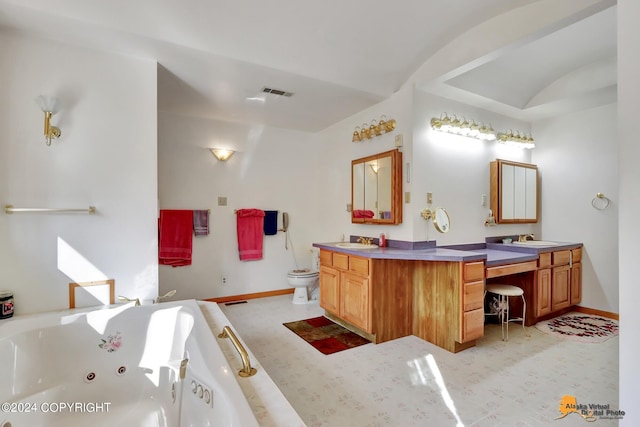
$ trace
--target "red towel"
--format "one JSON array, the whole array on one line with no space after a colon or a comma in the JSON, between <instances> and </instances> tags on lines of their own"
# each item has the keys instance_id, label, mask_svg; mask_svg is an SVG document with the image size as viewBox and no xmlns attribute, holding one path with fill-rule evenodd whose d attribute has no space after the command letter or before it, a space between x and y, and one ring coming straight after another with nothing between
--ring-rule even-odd
<instances>
[{"instance_id":1,"label":"red towel","mask_svg":"<svg viewBox=\"0 0 640 427\"><path fill-rule=\"evenodd\" d=\"M241 209L237 211L237 232L239 256L240 260L258 260L263 258L263 229L265 213L261 210L257 209Z\"/></svg>"},{"instance_id":2,"label":"red towel","mask_svg":"<svg viewBox=\"0 0 640 427\"><path fill-rule=\"evenodd\" d=\"M356 218L373 218L375 214L373 211L369 210L354 210L353 213L353 217Z\"/></svg>"},{"instance_id":3,"label":"red towel","mask_svg":"<svg viewBox=\"0 0 640 427\"><path fill-rule=\"evenodd\" d=\"M161 210L159 221L159 264L164 265L170 265L174 267L191 265L192 257L193 212L192 210Z\"/></svg>"}]
</instances>

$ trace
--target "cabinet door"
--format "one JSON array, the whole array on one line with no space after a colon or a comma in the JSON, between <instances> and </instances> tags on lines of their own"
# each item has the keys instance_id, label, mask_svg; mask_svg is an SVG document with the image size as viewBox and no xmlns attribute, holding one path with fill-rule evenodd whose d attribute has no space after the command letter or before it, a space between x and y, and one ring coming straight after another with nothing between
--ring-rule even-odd
<instances>
[{"instance_id":1,"label":"cabinet door","mask_svg":"<svg viewBox=\"0 0 640 427\"><path fill-rule=\"evenodd\" d=\"M349 273L342 273L340 293L341 298L340 301L341 317L345 320L363 329L370 333L369 318L369 278Z\"/></svg>"},{"instance_id":2,"label":"cabinet door","mask_svg":"<svg viewBox=\"0 0 640 427\"><path fill-rule=\"evenodd\" d=\"M570 267L567 265L563 266L552 268L552 289L551 293L552 297L552 311L554 311L568 307L571 305L570 300Z\"/></svg>"},{"instance_id":3,"label":"cabinet door","mask_svg":"<svg viewBox=\"0 0 640 427\"><path fill-rule=\"evenodd\" d=\"M582 271L580 262L578 262L573 264L571 268L571 305L575 305L580 303L581 299L581 290L582 284L581 271Z\"/></svg>"},{"instance_id":4,"label":"cabinet door","mask_svg":"<svg viewBox=\"0 0 640 427\"><path fill-rule=\"evenodd\" d=\"M535 308L536 318L547 314L551 312L551 269L540 269L537 273L537 279L535 295L536 295L536 304Z\"/></svg>"},{"instance_id":5,"label":"cabinet door","mask_svg":"<svg viewBox=\"0 0 640 427\"><path fill-rule=\"evenodd\" d=\"M321 266L319 278L320 282L320 306L326 310L339 316L339 301L340 279L340 273L335 269L324 266Z\"/></svg>"}]
</instances>

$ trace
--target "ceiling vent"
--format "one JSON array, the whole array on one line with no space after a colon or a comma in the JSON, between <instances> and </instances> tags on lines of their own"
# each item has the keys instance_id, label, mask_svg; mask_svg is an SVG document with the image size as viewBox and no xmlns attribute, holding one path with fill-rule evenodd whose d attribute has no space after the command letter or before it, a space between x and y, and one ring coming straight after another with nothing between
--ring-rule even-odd
<instances>
[{"instance_id":1,"label":"ceiling vent","mask_svg":"<svg viewBox=\"0 0 640 427\"><path fill-rule=\"evenodd\" d=\"M263 87L262 90L263 93L269 93L274 95L281 96L289 97L293 96L293 93L291 92L284 91L279 89L275 89L266 87Z\"/></svg>"}]
</instances>

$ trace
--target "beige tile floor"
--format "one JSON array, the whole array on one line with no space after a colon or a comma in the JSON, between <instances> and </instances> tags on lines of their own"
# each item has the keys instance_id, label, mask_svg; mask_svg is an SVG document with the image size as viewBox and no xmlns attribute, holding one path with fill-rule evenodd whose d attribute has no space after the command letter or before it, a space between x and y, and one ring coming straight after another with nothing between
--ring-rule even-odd
<instances>
[{"instance_id":1,"label":"beige tile floor","mask_svg":"<svg viewBox=\"0 0 640 427\"><path fill-rule=\"evenodd\" d=\"M485 327L485 335L474 348L455 354L450 353L414 336L407 337L376 345L370 344L330 355L323 355L287 329L281 323L314 317L325 313L317 304L293 305L290 295L251 300L247 304L219 306L265 370L308 426L354 427L359 426L554 426L558 427L591 425L596 427L618 425L618 421L599 417L595 423L589 423L574 412L558 420L560 399L566 395L574 396L579 404L609 404L612 409L618 409L618 336L600 344L578 343L545 335L534 327L526 327L526 332L517 324L510 325L508 342L501 341L500 325L490 324Z\"/></svg>"}]
</instances>

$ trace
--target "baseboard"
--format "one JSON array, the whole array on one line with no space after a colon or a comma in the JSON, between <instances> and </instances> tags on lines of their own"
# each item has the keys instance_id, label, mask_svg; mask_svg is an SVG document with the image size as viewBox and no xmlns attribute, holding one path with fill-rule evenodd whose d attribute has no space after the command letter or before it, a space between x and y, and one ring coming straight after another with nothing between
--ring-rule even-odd
<instances>
[{"instance_id":1,"label":"baseboard","mask_svg":"<svg viewBox=\"0 0 640 427\"><path fill-rule=\"evenodd\" d=\"M205 299L204 301L220 303L232 302L234 301L254 299L259 298L276 296L290 294L294 293L295 288L290 288L271 291L262 292L247 294L236 295L221 297Z\"/></svg>"},{"instance_id":2,"label":"baseboard","mask_svg":"<svg viewBox=\"0 0 640 427\"><path fill-rule=\"evenodd\" d=\"M578 312L587 314L598 315L603 317L612 319L617 320L619 320L619 315L620 314L611 312L579 306L574 306L573 310Z\"/></svg>"}]
</instances>

